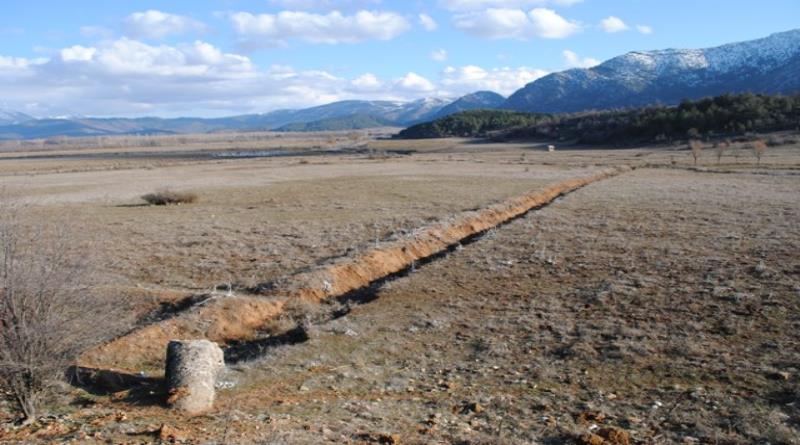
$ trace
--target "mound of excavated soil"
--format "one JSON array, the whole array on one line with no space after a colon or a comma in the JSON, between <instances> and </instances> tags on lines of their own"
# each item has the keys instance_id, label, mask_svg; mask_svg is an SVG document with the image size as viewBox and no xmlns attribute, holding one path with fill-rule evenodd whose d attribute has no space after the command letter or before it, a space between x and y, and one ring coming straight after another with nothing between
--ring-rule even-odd
<instances>
[{"instance_id":1,"label":"mound of excavated soil","mask_svg":"<svg viewBox=\"0 0 800 445\"><path fill-rule=\"evenodd\" d=\"M451 219L419 230L411 237L382 245L352 258L345 258L329 265L290 278L283 290L262 297L250 296L215 297L175 317L137 330L121 338L89 351L82 357L81 365L89 367L123 369L138 371L145 369L160 369L167 341L174 339L207 339L221 343L252 338L265 323L281 313L286 302L292 299L303 299L317 303L332 297L340 296L408 268L416 262L440 253L462 241L550 202L559 196L589 184L630 170L626 167L601 170L588 176L567 180L487 208L462 214Z\"/></svg>"}]
</instances>

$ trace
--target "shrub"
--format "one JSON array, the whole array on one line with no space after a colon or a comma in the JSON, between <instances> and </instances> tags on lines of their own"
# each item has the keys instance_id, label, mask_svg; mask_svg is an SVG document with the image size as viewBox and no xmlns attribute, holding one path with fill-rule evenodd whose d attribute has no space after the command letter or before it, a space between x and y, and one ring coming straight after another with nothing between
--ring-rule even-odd
<instances>
[{"instance_id":1,"label":"shrub","mask_svg":"<svg viewBox=\"0 0 800 445\"><path fill-rule=\"evenodd\" d=\"M180 192L169 190L162 190L154 193L146 194L141 197L143 200L152 205L176 205L194 203L197 199L197 195L189 192Z\"/></svg>"},{"instance_id":2,"label":"shrub","mask_svg":"<svg viewBox=\"0 0 800 445\"><path fill-rule=\"evenodd\" d=\"M115 332L112 327L120 327L122 317L118 317L110 300L105 301L91 291L91 264L84 249L78 249L76 235L69 229L68 221L61 220L48 223L28 215L27 208L6 203L0 198L0 387L26 421L33 421L59 381L64 379L66 371L83 349L107 338Z\"/></svg>"},{"instance_id":3,"label":"shrub","mask_svg":"<svg viewBox=\"0 0 800 445\"><path fill-rule=\"evenodd\" d=\"M760 164L762 156L766 152L767 148L767 144L763 140L758 140L753 142L752 147L755 155L757 159L757 164L761 165Z\"/></svg>"},{"instance_id":4,"label":"shrub","mask_svg":"<svg viewBox=\"0 0 800 445\"><path fill-rule=\"evenodd\" d=\"M691 153L694 161L694 165L696 165L699 157L700 157L703 147L702 143L700 141L696 140L691 140L689 143L689 148L691 149Z\"/></svg>"}]
</instances>

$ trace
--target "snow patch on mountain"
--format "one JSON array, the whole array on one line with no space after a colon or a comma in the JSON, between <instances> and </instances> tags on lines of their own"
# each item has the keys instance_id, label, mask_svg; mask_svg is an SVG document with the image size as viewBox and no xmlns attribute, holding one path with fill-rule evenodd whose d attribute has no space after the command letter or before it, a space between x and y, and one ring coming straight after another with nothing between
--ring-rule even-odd
<instances>
[{"instance_id":1,"label":"snow patch on mountain","mask_svg":"<svg viewBox=\"0 0 800 445\"><path fill-rule=\"evenodd\" d=\"M17 111L5 109L0 109L0 125L15 125L24 123L30 121L35 120L35 118L31 116Z\"/></svg>"},{"instance_id":2,"label":"snow patch on mountain","mask_svg":"<svg viewBox=\"0 0 800 445\"><path fill-rule=\"evenodd\" d=\"M593 68L575 69L553 74L534 81L512 95L506 103L509 108L528 111L567 112L595 109L642 106L654 103L673 103L685 98L695 98L726 93L757 92L771 94L800 92L800 75L792 79L784 72L800 60L800 29L775 34L762 39L728 44L708 49L670 49L651 51L635 51L611 59Z\"/></svg>"}]
</instances>

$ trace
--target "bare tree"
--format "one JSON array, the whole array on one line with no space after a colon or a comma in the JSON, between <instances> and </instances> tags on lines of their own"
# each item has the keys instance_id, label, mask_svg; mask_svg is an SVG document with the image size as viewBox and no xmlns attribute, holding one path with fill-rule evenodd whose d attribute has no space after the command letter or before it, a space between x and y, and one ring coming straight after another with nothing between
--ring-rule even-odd
<instances>
[{"instance_id":1,"label":"bare tree","mask_svg":"<svg viewBox=\"0 0 800 445\"><path fill-rule=\"evenodd\" d=\"M689 145L694 162L694 165L697 165L697 162L701 154L703 147L702 143L698 140L690 140Z\"/></svg>"},{"instance_id":2,"label":"bare tree","mask_svg":"<svg viewBox=\"0 0 800 445\"><path fill-rule=\"evenodd\" d=\"M63 379L67 368L84 348L111 334L111 326L119 321L108 304L91 292L88 256L78 252L75 235L63 221L44 222L31 216L29 207L7 203L0 196L0 384L27 422L33 421L58 380Z\"/></svg>"},{"instance_id":3,"label":"bare tree","mask_svg":"<svg viewBox=\"0 0 800 445\"><path fill-rule=\"evenodd\" d=\"M767 149L767 145L763 140L758 140L752 143L752 147L755 155L757 159L757 164L760 165L761 160L763 156Z\"/></svg>"},{"instance_id":4,"label":"bare tree","mask_svg":"<svg viewBox=\"0 0 800 445\"><path fill-rule=\"evenodd\" d=\"M729 147L730 146L728 142L718 142L715 146L716 151L717 163L717 164L721 164L721 159L725 152Z\"/></svg>"}]
</instances>

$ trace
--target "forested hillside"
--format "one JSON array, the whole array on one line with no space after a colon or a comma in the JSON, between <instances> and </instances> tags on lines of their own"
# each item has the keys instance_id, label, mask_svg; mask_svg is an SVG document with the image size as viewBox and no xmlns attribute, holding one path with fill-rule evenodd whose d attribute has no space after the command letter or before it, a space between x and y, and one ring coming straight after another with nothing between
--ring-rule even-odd
<instances>
[{"instance_id":1,"label":"forested hillside","mask_svg":"<svg viewBox=\"0 0 800 445\"><path fill-rule=\"evenodd\" d=\"M627 144L665 141L704 137L741 135L750 132L763 132L800 129L800 96L774 96L743 94L739 95L726 95L693 101L684 101L676 107L659 106L631 110L607 111L549 115L518 113L503 111L483 111L462 113L432 122L411 127L398 134L402 138L423 138L457 136L466 137L490 137L504 139L538 139L571 140L581 143Z\"/></svg>"},{"instance_id":2,"label":"forested hillside","mask_svg":"<svg viewBox=\"0 0 800 445\"><path fill-rule=\"evenodd\" d=\"M412 139L454 137L480 137L497 130L507 131L513 129L533 126L544 119L548 119L547 115L499 110L471 110L444 117L433 121L412 126L398 133L398 138Z\"/></svg>"}]
</instances>

